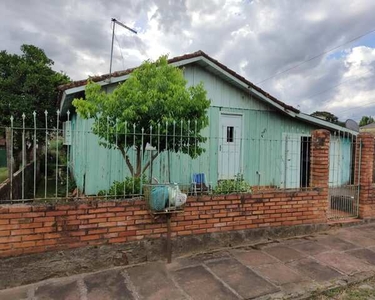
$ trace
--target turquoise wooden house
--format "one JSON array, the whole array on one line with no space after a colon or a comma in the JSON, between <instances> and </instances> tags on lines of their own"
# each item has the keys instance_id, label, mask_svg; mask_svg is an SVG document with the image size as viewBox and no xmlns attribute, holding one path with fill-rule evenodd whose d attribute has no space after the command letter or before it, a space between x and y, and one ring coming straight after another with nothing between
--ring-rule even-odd
<instances>
[{"instance_id":1,"label":"turquoise wooden house","mask_svg":"<svg viewBox=\"0 0 375 300\"><path fill-rule=\"evenodd\" d=\"M332 133L331 146L330 177L331 184L345 184L350 181L352 160L353 156L351 143L357 132L305 114L273 97L246 79L203 52L199 51L194 53L172 58L169 63L181 68L189 85L194 85L203 82L211 103L208 113L210 125L201 133L208 138L203 146L206 152L194 160L185 154L165 151L159 155L152 165L152 176L160 182L175 182L181 185L188 185L192 183L195 174L204 174L206 184L215 187L220 180L233 179L239 175L253 186L281 188L298 188L309 184L309 146L311 131L317 129L329 129ZM62 117L67 119L67 111L70 111L69 134L71 171L81 192L87 195L95 195L101 190L109 188L114 181L121 181L127 176L131 176L120 151L114 149L110 150L100 146L98 137L89 131L94 120L85 120L75 113L72 100L78 97L84 97L86 80L69 83L60 87L59 105ZM110 78L106 75L93 78L108 93L112 93L116 86L127 79L133 69L113 73ZM130 159L134 159L134 151L130 148L128 152Z\"/></svg>"}]
</instances>

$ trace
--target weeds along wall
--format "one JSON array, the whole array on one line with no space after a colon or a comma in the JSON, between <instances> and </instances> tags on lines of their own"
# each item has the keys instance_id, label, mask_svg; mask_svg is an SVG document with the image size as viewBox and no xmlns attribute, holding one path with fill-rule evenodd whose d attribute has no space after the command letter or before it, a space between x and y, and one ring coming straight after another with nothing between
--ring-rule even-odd
<instances>
[{"instance_id":1,"label":"weeds along wall","mask_svg":"<svg viewBox=\"0 0 375 300\"><path fill-rule=\"evenodd\" d=\"M167 234L166 222L164 218L153 220L146 208L143 200L131 201L105 201L76 204L36 205L6 205L0 206L0 257L16 256L25 254L61 250L96 245L123 243L146 239L159 239ZM189 197L184 213L172 216L172 237L176 238L180 236L229 231L245 230L258 228L322 223L326 222L325 212L327 205L327 191L321 191L291 192L283 192L218 196Z\"/></svg>"}]
</instances>

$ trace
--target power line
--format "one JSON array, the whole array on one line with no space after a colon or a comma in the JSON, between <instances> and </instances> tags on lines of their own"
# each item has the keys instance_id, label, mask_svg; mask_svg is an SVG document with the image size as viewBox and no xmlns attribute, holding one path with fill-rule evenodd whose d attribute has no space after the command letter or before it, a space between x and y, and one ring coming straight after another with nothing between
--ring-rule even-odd
<instances>
[{"instance_id":1,"label":"power line","mask_svg":"<svg viewBox=\"0 0 375 300\"><path fill-rule=\"evenodd\" d=\"M282 71L278 72L271 76L260 81L256 83L257 85L269 80L273 78L297 68L302 65L315 59L328 53L338 49L343 46L361 38L365 36L374 32L375 32L375 29L371 29L373 30L367 32L352 39L342 44L336 46L320 53L303 61L302 62L295 65Z\"/></svg>"},{"instance_id":2,"label":"power line","mask_svg":"<svg viewBox=\"0 0 375 300\"><path fill-rule=\"evenodd\" d=\"M375 102L371 102L373 103L368 103L364 105L356 106L340 111L336 112L337 113L341 113L353 110L356 110L362 108L371 106L375 106Z\"/></svg>"},{"instance_id":3,"label":"power line","mask_svg":"<svg viewBox=\"0 0 375 300\"><path fill-rule=\"evenodd\" d=\"M353 78L351 78L347 80L341 82L333 86L315 94L311 95L307 97L302 97L309 99L314 98L329 91L338 87L343 84L353 80L354 79L360 79L365 75L369 73L372 73L372 70L371 70L359 75L357 75ZM325 103L329 101L325 101L321 103ZM359 76L362 77L360 78L355 78Z\"/></svg>"}]
</instances>

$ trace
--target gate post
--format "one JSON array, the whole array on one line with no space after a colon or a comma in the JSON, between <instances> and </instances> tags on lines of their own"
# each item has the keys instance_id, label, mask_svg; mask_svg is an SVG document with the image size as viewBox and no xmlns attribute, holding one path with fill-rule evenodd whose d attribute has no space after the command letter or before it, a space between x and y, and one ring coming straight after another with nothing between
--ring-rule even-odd
<instances>
[{"instance_id":1,"label":"gate post","mask_svg":"<svg viewBox=\"0 0 375 300\"><path fill-rule=\"evenodd\" d=\"M314 205L318 206L320 210L324 210L324 214L327 221L328 198L329 168L329 157L330 137L330 133L328 130L320 129L312 131L311 136L311 152L310 175L310 187L317 189L324 200L318 200L323 203L315 204Z\"/></svg>"},{"instance_id":2,"label":"gate post","mask_svg":"<svg viewBox=\"0 0 375 300\"><path fill-rule=\"evenodd\" d=\"M328 194L329 170L329 153L330 137L330 133L328 130L321 129L312 131L311 150L311 156L310 187L319 188L323 190Z\"/></svg>"},{"instance_id":3,"label":"gate post","mask_svg":"<svg viewBox=\"0 0 375 300\"><path fill-rule=\"evenodd\" d=\"M357 164L355 172L357 179L359 173L359 197L358 201L359 205L359 218L368 218L375 217L375 187L373 174L374 172L374 155L375 149L374 144L375 140L375 136L370 133L363 132L365 133L360 133L357 137L358 141L358 145L362 145L357 147L357 157L360 157L360 163Z\"/></svg>"}]
</instances>

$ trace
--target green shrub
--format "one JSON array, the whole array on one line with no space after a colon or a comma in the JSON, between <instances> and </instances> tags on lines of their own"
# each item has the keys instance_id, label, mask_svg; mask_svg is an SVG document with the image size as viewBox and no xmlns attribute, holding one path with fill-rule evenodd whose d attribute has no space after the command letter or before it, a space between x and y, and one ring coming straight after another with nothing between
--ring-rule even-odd
<instances>
[{"instance_id":1,"label":"green shrub","mask_svg":"<svg viewBox=\"0 0 375 300\"><path fill-rule=\"evenodd\" d=\"M121 181L113 181L112 185L108 191L104 190L102 190L98 192L98 196L102 196L106 195L113 196L117 195L119 196L124 195L124 189L125 191L125 195L136 195L140 194L141 184L141 177L126 177L124 181L120 182ZM142 175L142 182L143 184L147 183L146 180L146 175Z\"/></svg>"},{"instance_id":2,"label":"green shrub","mask_svg":"<svg viewBox=\"0 0 375 300\"><path fill-rule=\"evenodd\" d=\"M235 179L225 180L221 180L213 191L214 194L224 194L239 193L237 192L244 193L251 193L252 189L250 185L244 179L242 174L235 175Z\"/></svg>"}]
</instances>

